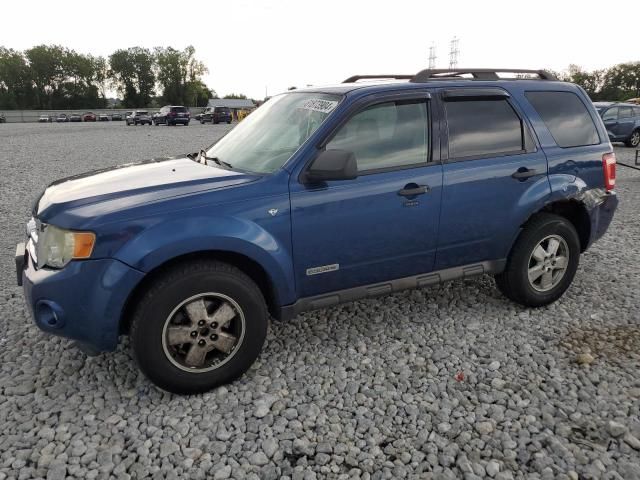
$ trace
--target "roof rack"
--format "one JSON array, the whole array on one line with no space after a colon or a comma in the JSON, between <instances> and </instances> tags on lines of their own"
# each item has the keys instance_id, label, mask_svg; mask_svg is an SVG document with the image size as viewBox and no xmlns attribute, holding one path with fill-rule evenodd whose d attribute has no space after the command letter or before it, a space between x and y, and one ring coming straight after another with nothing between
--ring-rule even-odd
<instances>
[{"instance_id":1,"label":"roof rack","mask_svg":"<svg viewBox=\"0 0 640 480\"><path fill-rule=\"evenodd\" d=\"M421 71L414 75L356 75L348 78L342 83L350 83L365 79L369 80L374 79L403 79L415 83L421 83L430 81L458 79L477 80L514 80L527 78L522 75L536 75L539 80L558 80L554 74L544 70L535 70L504 68L500 69L476 68L460 68L458 69L426 69ZM515 74L510 77L499 76L498 73L504 73ZM463 77L470 74L471 78Z\"/></svg>"},{"instance_id":2,"label":"roof rack","mask_svg":"<svg viewBox=\"0 0 640 480\"><path fill-rule=\"evenodd\" d=\"M356 82L360 80L373 80L378 79L382 80L387 79L397 79L410 80L414 78L414 75L393 74L389 75L355 75L348 78L341 83L351 83Z\"/></svg>"}]
</instances>

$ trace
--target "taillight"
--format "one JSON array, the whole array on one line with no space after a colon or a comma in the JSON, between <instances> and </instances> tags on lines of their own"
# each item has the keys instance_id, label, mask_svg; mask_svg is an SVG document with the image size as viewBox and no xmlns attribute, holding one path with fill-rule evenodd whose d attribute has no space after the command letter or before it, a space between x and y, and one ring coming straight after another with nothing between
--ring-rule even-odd
<instances>
[{"instance_id":1,"label":"taillight","mask_svg":"<svg viewBox=\"0 0 640 480\"><path fill-rule=\"evenodd\" d=\"M615 153L611 152L603 155L602 159L603 165L604 178L605 188L608 191L615 189L616 171L616 160Z\"/></svg>"}]
</instances>

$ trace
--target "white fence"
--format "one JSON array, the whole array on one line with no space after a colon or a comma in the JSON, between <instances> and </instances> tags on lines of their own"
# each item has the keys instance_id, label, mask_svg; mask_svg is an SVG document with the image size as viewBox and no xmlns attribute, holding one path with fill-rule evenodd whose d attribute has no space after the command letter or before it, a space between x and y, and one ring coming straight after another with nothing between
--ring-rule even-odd
<instances>
[{"instance_id":1,"label":"white fence","mask_svg":"<svg viewBox=\"0 0 640 480\"><path fill-rule=\"evenodd\" d=\"M85 110L79 109L77 110L0 110L0 114L4 114L7 123L20 123L37 122L40 116L41 115L54 116L54 117L61 113L65 114L68 116L74 113L82 115L87 112L91 112L97 115L102 114L106 114L110 116L114 113L119 113L123 115L123 120L125 114L133 110L134 109L101 109ZM187 107L193 116L201 112L206 107ZM159 110L159 108L149 108L144 110L146 110L153 113Z\"/></svg>"}]
</instances>

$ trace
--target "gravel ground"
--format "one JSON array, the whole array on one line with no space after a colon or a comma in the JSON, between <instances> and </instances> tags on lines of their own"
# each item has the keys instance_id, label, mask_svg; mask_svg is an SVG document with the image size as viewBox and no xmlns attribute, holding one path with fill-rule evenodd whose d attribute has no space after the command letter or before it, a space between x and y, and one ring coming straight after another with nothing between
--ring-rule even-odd
<instances>
[{"instance_id":1,"label":"gravel ground","mask_svg":"<svg viewBox=\"0 0 640 480\"><path fill-rule=\"evenodd\" d=\"M69 125L0 125L2 259L0 281L0 480L19 478L248 478L421 478L640 479L640 326L640 173L618 167L618 190L622 202L608 234L583 256L576 280L564 298L549 307L531 311L502 299L489 276L303 314L292 321L274 323L259 361L241 380L208 394L186 398L163 393L149 384L134 368L126 341L116 353L89 359L69 346L69 341L40 334L27 315L20 289L16 287L12 255L35 196L47 183L57 178L99 167L157 156L197 150L227 130L227 126L131 127L112 123ZM632 163L630 149L617 148L618 159Z\"/></svg>"}]
</instances>

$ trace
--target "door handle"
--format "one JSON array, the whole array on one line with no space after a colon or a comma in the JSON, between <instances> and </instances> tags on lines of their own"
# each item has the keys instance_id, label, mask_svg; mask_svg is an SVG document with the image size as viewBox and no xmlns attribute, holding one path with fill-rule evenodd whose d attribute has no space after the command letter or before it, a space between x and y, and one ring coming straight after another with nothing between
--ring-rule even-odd
<instances>
[{"instance_id":1,"label":"door handle","mask_svg":"<svg viewBox=\"0 0 640 480\"><path fill-rule=\"evenodd\" d=\"M407 185L397 193L401 196L406 196L406 197L419 195L423 194L428 193L430 189L428 185L418 185L412 184L414 185Z\"/></svg>"},{"instance_id":2,"label":"door handle","mask_svg":"<svg viewBox=\"0 0 640 480\"><path fill-rule=\"evenodd\" d=\"M522 167L512 174L513 179L523 180L538 175L538 171L535 169L529 169L525 167Z\"/></svg>"}]
</instances>

